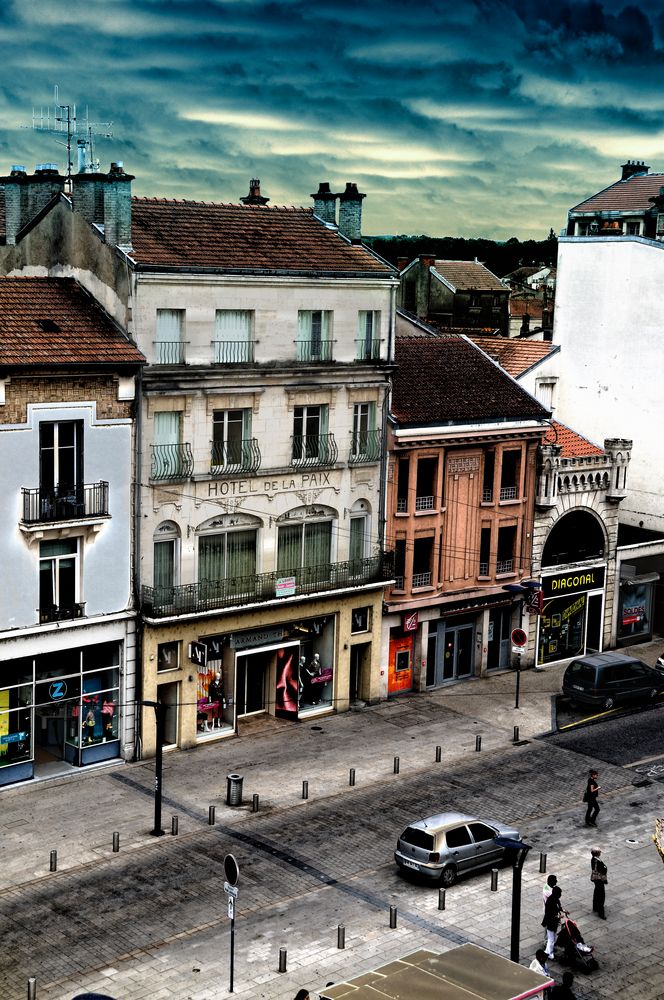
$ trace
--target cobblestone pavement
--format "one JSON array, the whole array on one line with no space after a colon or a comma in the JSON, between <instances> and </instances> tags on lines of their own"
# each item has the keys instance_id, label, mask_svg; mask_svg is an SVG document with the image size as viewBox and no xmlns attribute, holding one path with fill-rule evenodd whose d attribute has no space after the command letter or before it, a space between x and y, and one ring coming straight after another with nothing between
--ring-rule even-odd
<instances>
[{"instance_id":1,"label":"cobblestone pavement","mask_svg":"<svg viewBox=\"0 0 664 1000\"><path fill-rule=\"evenodd\" d=\"M664 898L664 870L650 839L656 815L664 815L664 786L658 782L636 789L629 769L602 763L602 809L598 831L584 827L581 795L591 756L535 739L512 746L514 724L525 738L550 728L552 696L559 690L559 670L522 674L520 709L514 710L514 674L507 674L310 723L269 725L262 732L165 756L163 820L168 831L172 814L179 817L179 836L152 837L154 771L152 762L108 767L72 777L2 791L0 894L3 930L0 988L2 1000L23 1000L29 975L37 977L38 1000L66 1000L85 988L128 1000L212 1000L229 995L229 925L222 883L224 854L234 853L241 869L236 927L235 991L243 996L278 1000L292 997L301 985L314 991L421 947L442 951L468 939L509 955L511 872L500 872L498 892L490 892L488 873L470 877L446 892L446 910L438 910L438 889L409 882L398 874L391 859L396 836L411 818L451 807L516 823L533 849L524 869L521 952L526 964L542 940L540 852L548 854L548 871L558 874L565 904L597 951L600 971L576 982L579 996L652 1000L664 996L664 973L658 947ZM606 923L592 916L589 851L597 843L609 868ZM224 805L226 773L243 774L245 804L258 792L260 812ZM288 948L288 972L278 973L279 947ZM337 950L337 924L346 926L346 950ZM58 850L58 872L49 873L49 851ZM389 928L389 905L398 906L398 927ZM208 825L208 805L216 804L216 826ZM120 832L120 852L112 853L112 831ZM349 767L356 768L356 786L349 786ZM302 800L302 780L309 782L309 799ZM442 747L442 762L435 763L435 746ZM394 774L393 757L400 757L399 774Z\"/></svg>"}]
</instances>

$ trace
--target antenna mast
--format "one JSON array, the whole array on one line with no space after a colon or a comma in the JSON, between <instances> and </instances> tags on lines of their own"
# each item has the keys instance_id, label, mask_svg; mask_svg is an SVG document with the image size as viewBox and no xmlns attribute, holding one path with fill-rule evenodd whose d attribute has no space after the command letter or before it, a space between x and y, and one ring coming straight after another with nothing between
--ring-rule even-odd
<instances>
[{"instance_id":1,"label":"antenna mast","mask_svg":"<svg viewBox=\"0 0 664 1000\"><path fill-rule=\"evenodd\" d=\"M68 184L71 185L71 176L73 171L72 154L72 138L80 133L75 104L60 104L57 84L54 88L54 109L40 107L39 112L33 105L32 116L32 125L20 126L62 137L55 140L67 148L67 172ZM80 132L84 132L85 138L76 139L79 152L78 172L90 172L99 169L93 158L93 137L111 138L113 134L110 130L113 122L90 122L87 105L84 119L82 118Z\"/></svg>"}]
</instances>

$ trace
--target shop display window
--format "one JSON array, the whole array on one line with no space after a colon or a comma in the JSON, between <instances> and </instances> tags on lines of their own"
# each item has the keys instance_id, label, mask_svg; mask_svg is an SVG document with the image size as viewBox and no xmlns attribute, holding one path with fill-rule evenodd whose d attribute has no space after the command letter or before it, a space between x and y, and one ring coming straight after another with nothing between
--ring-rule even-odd
<instances>
[{"instance_id":1,"label":"shop display window","mask_svg":"<svg viewBox=\"0 0 664 1000\"><path fill-rule=\"evenodd\" d=\"M351 615L351 634L354 634L368 631L370 627L370 608L368 607L359 608L353 609Z\"/></svg>"},{"instance_id":2,"label":"shop display window","mask_svg":"<svg viewBox=\"0 0 664 1000\"><path fill-rule=\"evenodd\" d=\"M32 712L30 708L32 693L32 685L26 685L0 691L0 766L12 764L31 759L32 753Z\"/></svg>"},{"instance_id":3,"label":"shop display window","mask_svg":"<svg viewBox=\"0 0 664 1000\"><path fill-rule=\"evenodd\" d=\"M179 667L180 659L180 641L157 644L157 671L163 671L175 670Z\"/></svg>"},{"instance_id":4,"label":"shop display window","mask_svg":"<svg viewBox=\"0 0 664 1000\"><path fill-rule=\"evenodd\" d=\"M325 707L333 705L333 681L334 677L332 657L328 648L327 636L323 634L318 637L300 643L300 653L297 671L298 679L298 705L300 715Z\"/></svg>"},{"instance_id":5,"label":"shop display window","mask_svg":"<svg viewBox=\"0 0 664 1000\"><path fill-rule=\"evenodd\" d=\"M220 660L211 661L198 671L197 696L197 735L213 732L224 727L227 723L224 717L228 707L228 702L224 686L223 672ZM229 725L232 725L232 711Z\"/></svg>"}]
</instances>

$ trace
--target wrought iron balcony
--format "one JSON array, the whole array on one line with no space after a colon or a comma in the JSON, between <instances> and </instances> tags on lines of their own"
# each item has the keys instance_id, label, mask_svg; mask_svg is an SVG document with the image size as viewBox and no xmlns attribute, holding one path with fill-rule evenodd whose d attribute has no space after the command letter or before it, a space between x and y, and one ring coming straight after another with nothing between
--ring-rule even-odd
<instances>
[{"instance_id":1,"label":"wrought iron balcony","mask_svg":"<svg viewBox=\"0 0 664 1000\"><path fill-rule=\"evenodd\" d=\"M487 562L480 561L479 566L479 576L489 576L489 563Z\"/></svg>"},{"instance_id":2,"label":"wrought iron balcony","mask_svg":"<svg viewBox=\"0 0 664 1000\"><path fill-rule=\"evenodd\" d=\"M415 511L426 511L433 510L435 498L434 496L417 496L415 502Z\"/></svg>"},{"instance_id":3,"label":"wrought iron balcony","mask_svg":"<svg viewBox=\"0 0 664 1000\"><path fill-rule=\"evenodd\" d=\"M375 462L379 460L381 456L381 450L382 430L372 430L354 434L352 439L349 460L351 465Z\"/></svg>"},{"instance_id":4,"label":"wrought iron balcony","mask_svg":"<svg viewBox=\"0 0 664 1000\"><path fill-rule=\"evenodd\" d=\"M153 342L155 347L155 363L162 365L181 365L185 364L185 341L161 341Z\"/></svg>"},{"instance_id":5,"label":"wrought iron balcony","mask_svg":"<svg viewBox=\"0 0 664 1000\"><path fill-rule=\"evenodd\" d=\"M513 570L513 564L514 562L512 558L508 558L510 559L497 560L496 569L497 574L512 572Z\"/></svg>"},{"instance_id":6,"label":"wrought iron balcony","mask_svg":"<svg viewBox=\"0 0 664 1000\"><path fill-rule=\"evenodd\" d=\"M427 572L413 573L412 580L412 587L415 588L431 585L432 575L430 571Z\"/></svg>"},{"instance_id":7,"label":"wrought iron balcony","mask_svg":"<svg viewBox=\"0 0 664 1000\"><path fill-rule=\"evenodd\" d=\"M311 339L313 340L304 340L296 342L296 360L299 362L327 362L332 360L333 356L333 340Z\"/></svg>"},{"instance_id":8,"label":"wrought iron balcony","mask_svg":"<svg viewBox=\"0 0 664 1000\"><path fill-rule=\"evenodd\" d=\"M200 613L257 602L275 600L277 595L277 582L293 576L296 595L332 591L373 582L379 583L391 578L392 564L392 553L383 553L363 560L354 559L345 562L309 567L302 567L243 577L236 577L193 584L158 588L142 587L142 610L149 617L162 617L180 614Z\"/></svg>"},{"instance_id":9,"label":"wrought iron balcony","mask_svg":"<svg viewBox=\"0 0 664 1000\"><path fill-rule=\"evenodd\" d=\"M84 617L85 603L76 603L68 606L60 605L48 605L39 609L39 618L40 624L80 618Z\"/></svg>"},{"instance_id":10,"label":"wrought iron balcony","mask_svg":"<svg viewBox=\"0 0 664 1000\"><path fill-rule=\"evenodd\" d=\"M490 487L484 487L482 491L482 502L493 502L493 489Z\"/></svg>"},{"instance_id":11,"label":"wrought iron balcony","mask_svg":"<svg viewBox=\"0 0 664 1000\"><path fill-rule=\"evenodd\" d=\"M516 486L501 486L500 491L499 497L501 501L517 499L517 490Z\"/></svg>"},{"instance_id":12,"label":"wrought iron balcony","mask_svg":"<svg viewBox=\"0 0 664 1000\"><path fill-rule=\"evenodd\" d=\"M188 478L193 474L193 457L190 444L183 444L151 445L152 457L150 478L154 480L178 480Z\"/></svg>"},{"instance_id":13,"label":"wrought iron balcony","mask_svg":"<svg viewBox=\"0 0 664 1000\"><path fill-rule=\"evenodd\" d=\"M224 442L213 442L210 472L213 475L220 474L233 474L242 472L254 473L260 468L261 460L261 455L257 439L244 439L240 441Z\"/></svg>"},{"instance_id":14,"label":"wrought iron balcony","mask_svg":"<svg viewBox=\"0 0 664 1000\"><path fill-rule=\"evenodd\" d=\"M356 339L356 361L371 361L380 360L380 339L373 340L361 339Z\"/></svg>"},{"instance_id":15,"label":"wrought iron balcony","mask_svg":"<svg viewBox=\"0 0 664 1000\"><path fill-rule=\"evenodd\" d=\"M101 481L94 484L84 485L60 486L53 490L22 489L23 510L22 523L30 524L108 516L109 510L109 482Z\"/></svg>"},{"instance_id":16,"label":"wrought iron balcony","mask_svg":"<svg viewBox=\"0 0 664 1000\"><path fill-rule=\"evenodd\" d=\"M397 513L406 513L408 509L408 497L399 497L397 500Z\"/></svg>"},{"instance_id":17,"label":"wrought iron balcony","mask_svg":"<svg viewBox=\"0 0 664 1000\"><path fill-rule=\"evenodd\" d=\"M255 341L251 340L244 340L240 341L213 341L214 353L214 364L229 364L254 363L254 351Z\"/></svg>"},{"instance_id":18,"label":"wrought iron balcony","mask_svg":"<svg viewBox=\"0 0 664 1000\"><path fill-rule=\"evenodd\" d=\"M337 461L338 455L338 448L333 434L325 434L323 435L293 435L292 440L292 453L291 464L308 468L334 465Z\"/></svg>"}]
</instances>

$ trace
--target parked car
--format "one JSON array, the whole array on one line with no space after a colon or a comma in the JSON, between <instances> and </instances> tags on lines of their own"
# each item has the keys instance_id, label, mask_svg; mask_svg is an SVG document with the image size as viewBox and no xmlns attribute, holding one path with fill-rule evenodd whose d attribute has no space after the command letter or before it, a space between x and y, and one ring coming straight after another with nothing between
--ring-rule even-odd
<instances>
[{"instance_id":1,"label":"parked car","mask_svg":"<svg viewBox=\"0 0 664 1000\"><path fill-rule=\"evenodd\" d=\"M660 671L664 672L664 655L658 658L656 662L655 668Z\"/></svg>"},{"instance_id":2,"label":"parked car","mask_svg":"<svg viewBox=\"0 0 664 1000\"><path fill-rule=\"evenodd\" d=\"M632 701L654 699L664 688L664 675L658 670L647 665L637 658L618 652L607 652L590 655L573 660L565 670L562 684L563 692L571 701L607 709Z\"/></svg>"},{"instance_id":3,"label":"parked car","mask_svg":"<svg viewBox=\"0 0 664 1000\"><path fill-rule=\"evenodd\" d=\"M491 820L482 820L456 812L447 812L411 823L398 839L394 856L397 864L403 871L420 875L428 879L437 880L445 887L453 885L460 874L494 865L506 859L506 848L496 843L497 836L520 840L519 832L513 827Z\"/></svg>"}]
</instances>

